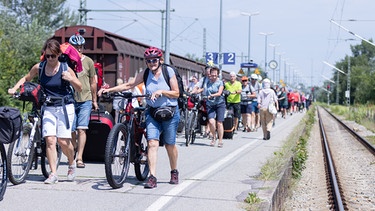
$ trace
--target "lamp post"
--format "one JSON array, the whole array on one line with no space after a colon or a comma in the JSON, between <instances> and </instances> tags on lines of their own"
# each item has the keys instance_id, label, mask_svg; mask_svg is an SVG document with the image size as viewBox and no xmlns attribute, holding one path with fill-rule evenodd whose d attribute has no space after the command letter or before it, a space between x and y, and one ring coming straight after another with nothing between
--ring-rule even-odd
<instances>
[{"instance_id":1,"label":"lamp post","mask_svg":"<svg viewBox=\"0 0 375 211\"><path fill-rule=\"evenodd\" d=\"M266 78L268 73L267 68L267 40L268 36L274 34L273 32L266 33L262 32L261 32L258 34L265 36L265 68Z\"/></svg>"},{"instance_id":2,"label":"lamp post","mask_svg":"<svg viewBox=\"0 0 375 211\"><path fill-rule=\"evenodd\" d=\"M258 12L249 13L245 12L241 12L241 15L246 16L250 17L249 18L249 25L248 40L248 60L249 64L251 62L250 51L250 45L251 41L250 36L251 38L250 34L251 36L251 17L257 15L261 14Z\"/></svg>"},{"instance_id":3,"label":"lamp post","mask_svg":"<svg viewBox=\"0 0 375 211\"><path fill-rule=\"evenodd\" d=\"M273 47L273 60L275 60L275 56L276 52L275 54L276 48L277 47L281 45L279 44L269 44L269 46ZM277 81L275 79L275 70L273 67L273 79L272 77L273 81Z\"/></svg>"},{"instance_id":4,"label":"lamp post","mask_svg":"<svg viewBox=\"0 0 375 211\"><path fill-rule=\"evenodd\" d=\"M278 52L275 54L279 56L279 61L278 65L279 69L279 73L278 80L280 84L281 74L281 56L285 54L285 52Z\"/></svg>"}]
</instances>

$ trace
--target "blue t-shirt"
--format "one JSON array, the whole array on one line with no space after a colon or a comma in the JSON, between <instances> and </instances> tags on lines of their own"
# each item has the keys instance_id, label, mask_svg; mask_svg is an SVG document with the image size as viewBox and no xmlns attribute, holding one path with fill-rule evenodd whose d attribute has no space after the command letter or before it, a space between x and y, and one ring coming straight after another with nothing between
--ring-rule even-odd
<instances>
[{"instance_id":1,"label":"blue t-shirt","mask_svg":"<svg viewBox=\"0 0 375 211\"><path fill-rule=\"evenodd\" d=\"M145 83L146 90L146 94L150 95L154 92L158 90L167 90L167 91L171 90L166 81L162 70L160 75L157 80L151 70L149 70L148 78L147 79ZM154 101L151 101L151 99L146 99L147 104L152 107L157 108L155 107L168 106L177 106L178 102L177 103L177 98L169 98L164 95L161 95L163 96L158 98ZM174 70L172 68L168 67L167 66L168 75L169 73L169 78L172 78L175 74Z\"/></svg>"},{"instance_id":2,"label":"blue t-shirt","mask_svg":"<svg viewBox=\"0 0 375 211\"><path fill-rule=\"evenodd\" d=\"M216 81L212 83L210 80L206 80L206 84L203 86L206 87L204 91L204 95L207 96L214 94L218 92L220 87L223 86L224 86L222 81L218 79ZM225 100L223 96L221 94L220 96L212 98L213 99L207 99L207 105L212 106L212 105L216 105L221 103L225 103Z\"/></svg>"}]
</instances>

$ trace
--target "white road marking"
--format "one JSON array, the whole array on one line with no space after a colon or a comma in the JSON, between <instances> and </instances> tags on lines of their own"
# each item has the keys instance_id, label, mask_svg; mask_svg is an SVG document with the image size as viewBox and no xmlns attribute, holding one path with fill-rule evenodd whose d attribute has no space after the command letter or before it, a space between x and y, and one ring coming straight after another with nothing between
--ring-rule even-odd
<instances>
[{"instance_id":1,"label":"white road marking","mask_svg":"<svg viewBox=\"0 0 375 211\"><path fill-rule=\"evenodd\" d=\"M247 144L233 152L228 155L205 170L197 174L190 179L186 180L175 187L168 192L157 200L146 209L146 211L152 211L161 210L173 197L177 195L189 186L195 182L196 182L202 179L217 169L221 166L228 162L243 151L255 143L259 141L255 141Z\"/></svg>"}]
</instances>

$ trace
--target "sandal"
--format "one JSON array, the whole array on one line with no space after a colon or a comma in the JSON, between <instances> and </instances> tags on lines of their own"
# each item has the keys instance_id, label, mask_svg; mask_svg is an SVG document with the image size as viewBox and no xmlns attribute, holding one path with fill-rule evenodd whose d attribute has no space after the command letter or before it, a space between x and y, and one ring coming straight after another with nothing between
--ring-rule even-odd
<instances>
[{"instance_id":1,"label":"sandal","mask_svg":"<svg viewBox=\"0 0 375 211\"><path fill-rule=\"evenodd\" d=\"M81 160L77 159L76 162L77 169L78 168L85 168L85 163Z\"/></svg>"},{"instance_id":2,"label":"sandal","mask_svg":"<svg viewBox=\"0 0 375 211\"><path fill-rule=\"evenodd\" d=\"M218 147L221 148L223 147L223 143L218 143Z\"/></svg>"},{"instance_id":3,"label":"sandal","mask_svg":"<svg viewBox=\"0 0 375 211\"><path fill-rule=\"evenodd\" d=\"M216 140L212 139L210 145L212 147L216 146L215 145Z\"/></svg>"}]
</instances>

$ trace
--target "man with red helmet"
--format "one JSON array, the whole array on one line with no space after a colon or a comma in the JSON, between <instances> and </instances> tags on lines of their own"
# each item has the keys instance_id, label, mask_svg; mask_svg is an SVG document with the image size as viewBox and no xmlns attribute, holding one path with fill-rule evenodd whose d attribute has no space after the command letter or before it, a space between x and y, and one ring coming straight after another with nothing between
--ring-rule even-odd
<instances>
[{"instance_id":1,"label":"man with red helmet","mask_svg":"<svg viewBox=\"0 0 375 211\"><path fill-rule=\"evenodd\" d=\"M144 82L146 90L146 94L150 94L150 98L146 99L147 106L146 115L146 129L148 144L148 152L147 154L150 171L150 175L146 181L145 188L153 188L157 187L156 171L157 155L160 139L161 139L166 148L169 159L171 171L171 175L170 184L179 184L177 165L178 152L176 145L176 139L177 129L180 117L178 110L178 104L177 99L179 96L179 89L177 79L174 71L171 67L167 66L167 71L169 75L169 86L163 75L162 66L164 61L162 52L160 49L153 47L149 47L144 53L147 69L137 74L134 80L128 82L108 89L103 89L99 90L99 97L102 93L113 92L118 92L131 89L139 84ZM168 107L173 110L175 110L174 114L169 120L157 120L152 114L151 110L155 110L161 107ZM146 80L144 81L144 75L147 70L148 74Z\"/></svg>"}]
</instances>

